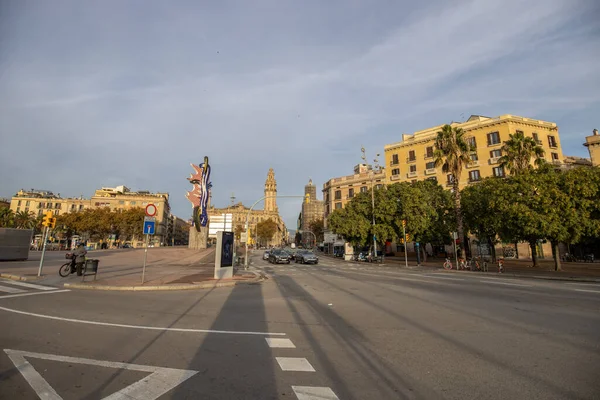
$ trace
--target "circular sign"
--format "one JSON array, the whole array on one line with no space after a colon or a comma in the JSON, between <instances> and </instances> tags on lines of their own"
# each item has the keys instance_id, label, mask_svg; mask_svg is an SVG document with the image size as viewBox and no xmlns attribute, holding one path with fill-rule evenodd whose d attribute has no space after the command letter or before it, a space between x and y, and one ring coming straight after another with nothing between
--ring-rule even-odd
<instances>
[{"instance_id":1,"label":"circular sign","mask_svg":"<svg viewBox=\"0 0 600 400\"><path fill-rule=\"evenodd\" d=\"M145 212L147 216L152 217L156 215L157 211L157 207L153 204L148 204L145 209Z\"/></svg>"}]
</instances>

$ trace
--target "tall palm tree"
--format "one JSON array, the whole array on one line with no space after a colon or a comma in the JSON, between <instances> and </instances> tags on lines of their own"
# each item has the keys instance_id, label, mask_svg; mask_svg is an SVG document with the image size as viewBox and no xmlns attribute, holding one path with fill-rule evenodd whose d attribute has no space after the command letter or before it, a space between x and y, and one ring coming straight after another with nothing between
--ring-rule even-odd
<instances>
[{"instance_id":1,"label":"tall palm tree","mask_svg":"<svg viewBox=\"0 0 600 400\"><path fill-rule=\"evenodd\" d=\"M502 155L499 160L499 165L505 169L509 170L512 175L518 175L532 168L531 159L535 158L534 162L537 167L542 163L545 151L532 137L525 137L523 131L518 131L514 134L509 134L509 140L505 141L502 147Z\"/></svg>"},{"instance_id":2,"label":"tall palm tree","mask_svg":"<svg viewBox=\"0 0 600 400\"><path fill-rule=\"evenodd\" d=\"M34 212L22 211L18 211L14 217L14 224L17 229L33 229L35 226L35 222L36 218Z\"/></svg>"},{"instance_id":3,"label":"tall palm tree","mask_svg":"<svg viewBox=\"0 0 600 400\"><path fill-rule=\"evenodd\" d=\"M460 178L463 169L471 160L470 155L473 150L465 138L465 132L460 128L454 128L447 124L437 134L435 145L434 158L436 167L442 166L442 172L452 174L452 188L457 225L458 236L460 240L458 248L463 249L464 233L463 221L461 207L461 197L459 187Z\"/></svg>"}]
</instances>

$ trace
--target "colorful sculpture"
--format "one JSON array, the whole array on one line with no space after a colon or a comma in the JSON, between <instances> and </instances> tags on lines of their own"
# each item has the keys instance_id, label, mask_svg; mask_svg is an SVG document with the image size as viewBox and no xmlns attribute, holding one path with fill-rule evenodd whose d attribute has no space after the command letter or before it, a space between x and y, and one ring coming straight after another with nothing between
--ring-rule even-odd
<instances>
[{"instance_id":1,"label":"colorful sculpture","mask_svg":"<svg viewBox=\"0 0 600 400\"><path fill-rule=\"evenodd\" d=\"M206 227L208 223L208 217L207 208L212 186L212 183L209 181L211 168L208 162L208 157L205 155L203 166L198 166L191 164L195 171L188 179L193 186L193 190L189 192L188 191L186 196L193 206L193 219L196 230L200 233L201 227Z\"/></svg>"}]
</instances>

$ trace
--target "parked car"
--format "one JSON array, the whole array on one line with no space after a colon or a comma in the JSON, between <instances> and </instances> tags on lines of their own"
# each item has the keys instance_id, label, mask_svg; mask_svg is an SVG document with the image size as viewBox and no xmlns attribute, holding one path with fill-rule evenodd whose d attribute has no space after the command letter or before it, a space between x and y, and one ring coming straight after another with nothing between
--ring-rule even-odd
<instances>
[{"instance_id":1,"label":"parked car","mask_svg":"<svg viewBox=\"0 0 600 400\"><path fill-rule=\"evenodd\" d=\"M269 250L265 250L263 254L263 260L269 260L270 251Z\"/></svg>"},{"instance_id":2,"label":"parked car","mask_svg":"<svg viewBox=\"0 0 600 400\"><path fill-rule=\"evenodd\" d=\"M309 251L303 251L305 252L297 253L296 256L295 261L296 263L300 262L302 264L318 264L318 258L313 252Z\"/></svg>"},{"instance_id":3,"label":"parked car","mask_svg":"<svg viewBox=\"0 0 600 400\"><path fill-rule=\"evenodd\" d=\"M290 258L288 254L284 251L279 249L276 249L272 251L271 252L268 259L270 263L278 264L281 263L285 263L289 264L290 262Z\"/></svg>"}]
</instances>

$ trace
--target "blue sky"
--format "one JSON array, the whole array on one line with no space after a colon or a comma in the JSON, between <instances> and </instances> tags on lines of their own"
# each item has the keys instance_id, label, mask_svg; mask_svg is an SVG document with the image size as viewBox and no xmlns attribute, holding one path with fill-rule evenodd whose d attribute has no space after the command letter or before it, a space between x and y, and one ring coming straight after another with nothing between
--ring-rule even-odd
<instances>
[{"instance_id":1,"label":"blue sky","mask_svg":"<svg viewBox=\"0 0 600 400\"><path fill-rule=\"evenodd\" d=\"M10 197L21 188L49 189L64 196L91 196L97 187L125 185L135 190L170 192L173 213L187 219L192 209L184 194L191 188L186 178L192 171L189 163L200 163L206 154L212 164L213 204L226 207L233 192L237 200L249 205L261 196L269 167L274 168L280 195L301 194L310 177L319 186L332 177L350 174L359 161L363 144L370 159L407 133L477 114L492 116L512 114L557 122L565 155L588 156L582 144L593 128L599 128L600 92L600 3L592 0L470 1L431 1L425 4L409 1L92 1L0 1L0 196ZM279 200L280 211L290 229L294 229L301 200Z\"/></svg>"}]
</instances>

